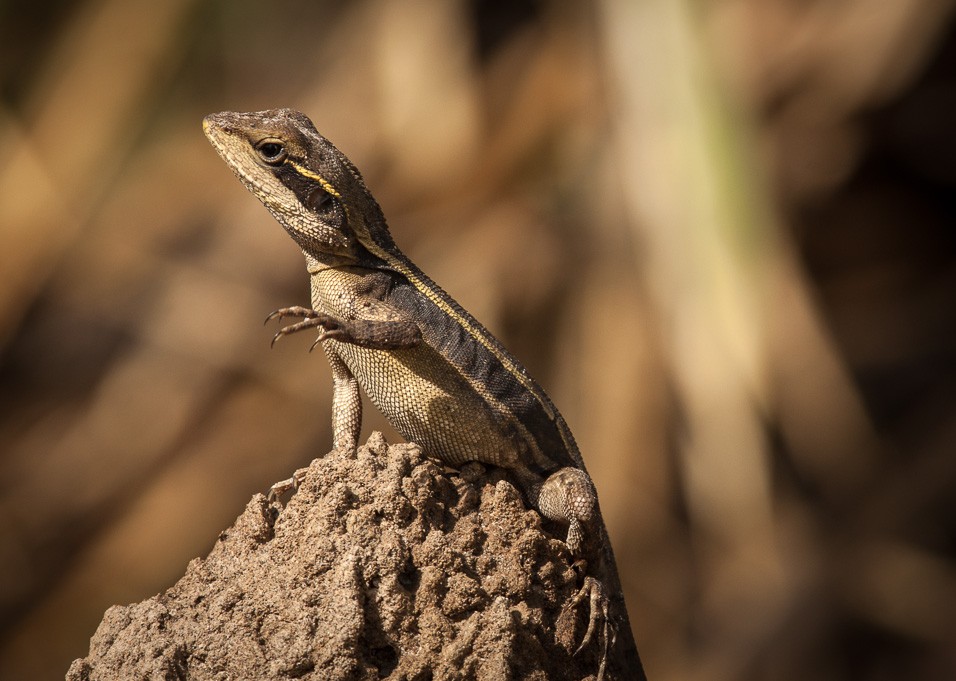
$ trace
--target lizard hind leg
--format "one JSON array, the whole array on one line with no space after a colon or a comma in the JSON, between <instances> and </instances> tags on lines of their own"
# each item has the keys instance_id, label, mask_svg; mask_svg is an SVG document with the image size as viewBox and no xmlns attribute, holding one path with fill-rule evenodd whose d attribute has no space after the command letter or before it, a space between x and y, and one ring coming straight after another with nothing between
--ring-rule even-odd
<instances>
[{"instance_id":1,"label":"lizard hind leg","mask_svg":"<svg viewBox=\"0 0 956 681\"><path fill-rule=\"evenodd\" d=\"M578 654L594 641L599 630L603 641L597 678L603 680L609 651L615 638L609 612L609 602L602 581L588 573L597 566L588 564L586 557L595 553L593 549L602 535L597 525L597 497L592 482L586 473L580 469L569 467L558 470L549 476L539 488L537 496L537 506L545 517L568 524L566 544L576 559L575 565L584 575L582 586L573 598L565 605L565 610L575 610L583 601L588 600L588 622L586 631L574 654Z\"/></svg>"},{"instance_id":2,"label":"lizard hind leg","mask_svg":"<svg viewBox=\"0 0 956 681\"><path fill-rule=\"evenodd\" d=\"M554 472L541 485L537 495L537 505L540 511L546 518L568 524L568 532L566 542L571 552L577 559L585 553L585 543L594 540L592 528L595 517L596 495L592 482L585 472L580 469L569 467Z\"/></svg>"}]
</instances>

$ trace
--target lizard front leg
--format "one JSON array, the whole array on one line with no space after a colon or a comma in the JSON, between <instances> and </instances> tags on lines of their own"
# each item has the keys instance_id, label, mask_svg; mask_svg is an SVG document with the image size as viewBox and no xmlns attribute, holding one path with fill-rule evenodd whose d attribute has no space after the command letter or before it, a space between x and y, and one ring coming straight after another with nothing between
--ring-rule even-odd
<instances>
[{"instance_id":1,"label":"lizard front leg","mask_svg":"<svg viewBox=\"0 0 956 681\"><path fill-rule=\"evenodd\" d=\"M310 351L323 340L332 339L374 349L394 349L413 346L420 342L421 336L418 326L414 323L368 320L345 320L307 308L292 307L277 310L270 314L266 321L289 316L299 316L304 317L303 321L283 327L275 334L271 342L273 346L282 337L308 329L319 328L321 332L310 348Z\"/></svg>"},{"instance_id":2,"label":"lizard front leg","mask_svg":"<svg viewBox=\"0 0 956 681\"><path fill-rule=\"evenodd\" d=\"M362 403L357 380L352 373L334 350L326 344L324 347L332 370L333 386L333 438L335 450L353 453L357 448L362 419ZM290 478L277 482L270 487L267 497L269 501L275 500L288 491L297 489L303 480L308 468L304 467L296 470Z\"/></svg>"},{"instance_id":3,"label":"lizard front leg","mask_svg":"<svg viewBox=\"0 0 956 681\"><path fill-rule=\"evenodd\" d=\"M272 338L270 345L274 347L275 343L282 337L304 330L312 328L322 328L325 333L326 327L335 328L335 320L330 316L310 308L299 306L292 306L278 309L268 315L264 323L267 324L274 319L282 320L287 317L294 317L303 318L304 321L282 327Z\"/></svg>"},{"instance_id":4,"label":"lizard front leg","mask_svg":"<svg viewBox=\"0 0 956 681\"><path fill-rule=\"evenodd\" d=\"M389 304L373 299L364 301L363 312L374 316L350 319L342 318L300 306L281 308L271 313L266 319L266 323L274 319L282 319L286 317L302 317L303 321L283 327L273 337L272 344L284 336L308 329L317 328L322 330L310 350L323 341L329 339L373 349L388 350L412 347L421 343L421 330L416 322L400 318Z\"/></svg>"},{"instance_id":5,"label":"lizard front leg","mask_svg":"<svg viewBox=\"0 0 956 681\"><path fill-rule=\"evenodd\" d=\"M281 337L312 328L321 328L320 334L309 350L325 340L332 340L378 350L390 350L415 346L421 342L421 331L416 323L406 319L390 305L375 297L355 297L355 309L364 316L347 319L299 306L278 309L267 317L266 322L287 317L301 317L303 321L283 327L273 336L272 345ZM323 343L333 376L333 437L335 450L352 452L356 450L361 429L362 405L357 379L330 343ZM302 468L295 471L291 477L276 483L269 489L268 500L276 499L290 489L298 489L308 468Z\"/></svg>"},{"instance_id":6,"label":"lizard front leg","mask_svg":"<svg viewBox=\"0 0 956 681\"><path fill-rule=\"evenodd\" d=\"M352 452L356 450L361 429L362 417L362 404L358 381L340 357L328 344L324 348L330 363L333 381L333 401L332 405L333 419L333 440L335 449L341 451Z\"/></svg>"}]
</instances>

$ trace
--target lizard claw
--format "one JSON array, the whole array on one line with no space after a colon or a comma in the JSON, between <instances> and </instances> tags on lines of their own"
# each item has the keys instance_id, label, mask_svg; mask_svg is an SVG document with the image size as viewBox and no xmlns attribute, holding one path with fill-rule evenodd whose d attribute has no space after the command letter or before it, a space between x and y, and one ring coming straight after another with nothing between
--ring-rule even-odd
<instances>
[{"instance_id":1,"label":"lizard claw","mask_svg":"<svg viewBox=\"0 0 956 681\"><path fill-rule=\"evenodd\" d=\"M290 306L292 307L279 308L268 315L264 321L264 325L276 318L281 319L287 317L294 317L307 318L320 316L320 313L312 309L301 306Z\"/></svg>"},{"instance_id":2,"label":"lizard claw","mask_svg":"<svg viewBox=\"0 0 956 681\"><path fill-rule=\"evenodd\" d=\"M308 468L301 468L296 470L290 478L277 482L270 487L267 496L267 501L272 502L276 500L289 490L297 490L303 481Z\"/></svg>"},{"instance_id":3,"label":"lizard claw","mask_svg":"<svg viewBox=\"0 0 956 681\"><path fill-rule=\"evenodd\" d=\"M582 586L566 607L570 609L578 606L585 598L589 598L589 618L587 630L580 644L573 654L577 655L589 645L594 637L599 619L603 619L606 626L607 620L607 600L604 595L601 583L592 577L586 577Z\"/></svg>"},{"instance_id":4,"label":"lizard claw","mask_svg":"<svg viewBox=\"0 0 956 681\"><path fill-rule=\"evenodd\" d=\"M310 347L308 352L312 352L316 346L326 339L341 337L345 336L345 331L343 329L326 324L323 331L316 339Z\"/></svg>"},{"instance_id":5,"label":"lizard claw","mask_svg":"<svg viewBox=\"0 0 956 681\"><path fill-rule=\"evenodd\" d=\"M599 622L601 627L599 637L604 640L600 658L600 664L597 677L598 681L603 680L608 654L616 637L610 622L608 602L602 583L594 577L587 576L579 590L564 608L569 610L577 607L586 597L589 601L589 616L587 629L581 643L573 653L576 657L597 638Z\"/></svg>"},{"instance_id":6,"label":"lizard claw","mask_svg":"<svg viewBox=\"0 0 956 681\"><path fill-rule=\"evenodd\" d=\"M323 340L328 331L338 329L337 323L326 315L322 315L318 313L313 313L319 316L310 316L299 322L281 328L274 336L270 344L273 348L277 340L283 336L292 334L306 329L320 327L324 329L318 340Z\"/></svg>"},{"instance_id":7,"label":"lizard claw","mask_svg":"<svg viewBox=\"0 0 956 681\"><path fill-rule=\"evenodd\" d=\"M302 321L282 327L272 338L270 347L274 347L275 343L282 337L310 328L321 328L321 333L309 349L310 353L322 340L339 337L345 334L338 321L327 315L312 309L300 306L293 306L275 310L267 316L265 323L277 319L282 319L286 317L295 317L302 318Z\"/></svg>"}]
</instances>

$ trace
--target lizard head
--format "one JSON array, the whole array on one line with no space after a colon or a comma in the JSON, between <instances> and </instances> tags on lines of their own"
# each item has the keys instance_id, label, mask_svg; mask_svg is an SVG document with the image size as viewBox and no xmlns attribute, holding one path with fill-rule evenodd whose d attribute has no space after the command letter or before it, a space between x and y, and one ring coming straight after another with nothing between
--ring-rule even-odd
<instances>
[{"instance_id":1,"label":"lizard head","mask_svg":"<svg viewBox=\"0 0 956 681\"><path fill-rule=\"evenodd\" d=\"M305 252L319 258L329 255L353 259L357 257L359 243L385 245L390 241L380 209L366 188L359 172L343 154L318 132L306 116L290 108L247 113L224 112L210 115L203 120L203 130L215 149L249 190L256 195Z\"/></svg>"}]
</instances>

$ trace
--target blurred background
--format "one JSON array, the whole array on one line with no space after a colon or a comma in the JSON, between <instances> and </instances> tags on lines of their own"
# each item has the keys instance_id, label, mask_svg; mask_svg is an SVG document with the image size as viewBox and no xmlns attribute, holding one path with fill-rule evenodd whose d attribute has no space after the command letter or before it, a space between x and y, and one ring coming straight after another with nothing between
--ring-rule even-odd
<instances>
[{"instance_id":1,"label":"blurred background","mask_svg":"<svg viewBox=\"0 0 956 681\"><path fill-rule=\"evenodd\" d=\"M263 318L276 307L309 302L307 276L297 247L223 164L201 134L206 113L290 106L304 111L363 171L403 249L522 358L563 409L598 487L620 566L636 638L650 679L956 679L956 29L953 0L490 0L371 0L360 2L216 0L51 0L45 3L0 2L0 429L0 678L61 679L109 606L142 600L172 585L193 557L204 555L250 497L330 448L330 376L322 353L307 354L310 338L293 337L271 349ZM362 439L374 428L398 438L370 408Z\"/></svg>"}]
</instances>

